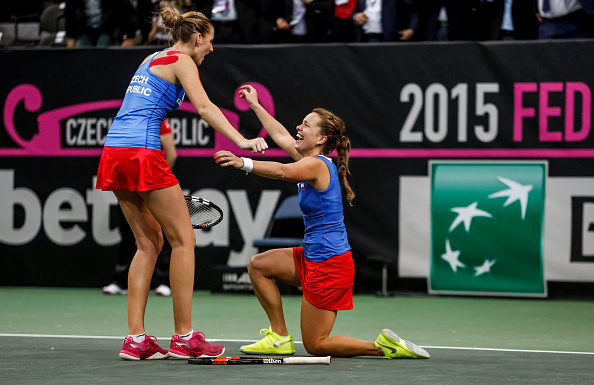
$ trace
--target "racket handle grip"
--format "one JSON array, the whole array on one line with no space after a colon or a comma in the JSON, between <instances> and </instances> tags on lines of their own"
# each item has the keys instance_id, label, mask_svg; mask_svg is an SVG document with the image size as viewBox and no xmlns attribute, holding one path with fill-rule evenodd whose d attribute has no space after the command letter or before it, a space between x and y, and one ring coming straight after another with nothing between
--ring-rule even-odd
<instances>
[{"instance_id":1,"label":"racket handle grip","mask_svg":"<svg viewBox=\"0 0 594 385\"><path fill-rule=\"evenodd\" d=\"M330 365L331 363L331 356L327 356L325 357L287 357L283 359L283 363L288 364L325 364Z\"/></svg>"}]
</instances>

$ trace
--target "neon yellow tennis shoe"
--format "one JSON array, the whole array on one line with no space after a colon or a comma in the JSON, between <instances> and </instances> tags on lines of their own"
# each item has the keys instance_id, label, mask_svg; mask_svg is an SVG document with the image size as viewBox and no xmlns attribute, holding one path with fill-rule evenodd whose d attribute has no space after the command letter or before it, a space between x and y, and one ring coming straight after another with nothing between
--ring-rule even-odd
<instances>
[{"instance_id":1,"label":"neon yellow tennis shoe","mask_svg":"<svg viewBox=\"0 0 594 385\"><path fill-rule=\"evenodd\" d=\"M295 353L295 348L292 335L288 335L287 337L281 337L270 329L261 329L259 333L266 336L258 342L249 345L245 345L240 348L240 352L247 354L260 354L283 355L291 355Z\"/></svg>"},{"instance_id":2,"label":"neon yellow tennis shoe","mask_svg":"<svg viewBox=\"0 0 594 385\"><path fill-rule=\"evenodd\" d=\"M375 346L382 349L384 352L383 358L389 359L406 358L428 358L430 357L429 353L422 348L409 341L402 340L396 333L388 329L383 329L382 333L378 337L375 342Z\"/></svg>"}]
</instances>

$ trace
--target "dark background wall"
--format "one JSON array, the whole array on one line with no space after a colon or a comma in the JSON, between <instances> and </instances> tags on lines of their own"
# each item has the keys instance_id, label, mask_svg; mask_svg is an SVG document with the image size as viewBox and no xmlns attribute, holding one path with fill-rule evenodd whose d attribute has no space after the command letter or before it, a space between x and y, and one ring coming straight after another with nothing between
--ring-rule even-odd
<instances>
[{"instance_id":1,"label":"dark background wall","mask_svg":"<svg viewBox=\"0 0 594 385\"><path fill-rule=\"evenodd\" d=\"M579 177L590 184L593 162L591 122L594 59L582 54L594 50L594 41L579 41L506 43L450 43L244 47L217 47L200 68L201 79L212 101L219 106L246 137L259 135L261 128L255 116L236 99L237 87L246 82L258 84L278 120L292 130L313 107L326 107L344 118L353 147L351 167L356 198L354 207L345 207L345 218L357 267L356 290L378 290L380 265L367 257L380 254L394 261L390 268L390 288L424 290L424 278L398 277L399 221L401 177L406 176L427 177L430 160L545 160L548 164L548 177ZM103 138L137 66L152 49L79 49L10 49L0 50L0 102L4 108L0 131L0 285L101 286L110 281L118 243L115 203L112 196L92 190ZM252 231L263 231L265 220L284 197L295 194L295 185L217 168L211 157L216 148L231 149L186 105L172 115L181 156L175 170L183 189L209 196L227 210L225 223L217 233L203 236L203 244L197 244L197 289L209 289L212 266L229 263L233 253L238 261L249 254L250 233L242 233L241 218L250 217ZM593 258L585 254L580 261L562 261L562 266L578 263L591 270ZM291 161L274 148L262 158L286 162ZM571 283L574 287L589 281L568 277L548 280ZM561 260L573 245L559 245ZM579 242L583 234L570 234L571 241Z\"/></svg>"}]
</instances>

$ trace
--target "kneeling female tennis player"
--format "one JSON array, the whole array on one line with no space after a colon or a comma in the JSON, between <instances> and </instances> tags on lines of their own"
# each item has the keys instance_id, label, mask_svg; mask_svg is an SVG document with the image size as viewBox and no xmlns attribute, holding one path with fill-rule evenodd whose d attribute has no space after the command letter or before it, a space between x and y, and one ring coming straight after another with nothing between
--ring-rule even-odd
<instances>
[{"instance_id":1,"label":"kneeling female tennis player","mask_svg":"<svg viewBox=\"0 0 594 385\"><path fill-rule=\"evenodd\" d=\"M298 182L298 201L303 214L305 226L304 247L273 249L254 256L248 264L248 271L256 296L267 314L271 327L260 331L265 337L254 344L242 346L240 351L247 354L295 354L294 343L285 323L280 293L274 281L279 280L302 288L301 330L304 346L307 352L313 355L346 357L366 355L388 358L429 358L429 354L422 348L410 342L400 339L397 334L387 328L383 330L374 343L343 336L330 336L338 310L348 310L353 308L352 289L355 270L344 224L341 189L345 193L347 201L351 202L355 195L346 178L351 145L349 139L343 135L345 128L344 122L334 114L322 108L317 108L307 115L297 129L297 140L293 138L284 126L272 117L258 102L256 90L250 86L242 86L240 96L248 101L271 138L297 162L288 164L239 158L228 151L220 151L215 154L215 161L224 167L229 166L269 178ZM328 156L333 150L337 151L338 168Z\"/></svg>"}]
</instances>

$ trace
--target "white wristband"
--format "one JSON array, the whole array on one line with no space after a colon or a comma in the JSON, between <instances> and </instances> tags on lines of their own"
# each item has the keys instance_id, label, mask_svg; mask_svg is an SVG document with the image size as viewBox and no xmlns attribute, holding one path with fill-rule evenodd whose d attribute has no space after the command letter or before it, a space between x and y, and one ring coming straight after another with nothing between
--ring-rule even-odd
<instances>
[{"instance_id":1,"label":"white wristband","mask_svg":"<svg viewBox=\"0 0 594 385\"><path fill-rule=\"evenodd\" d=\"M240 159L242 159L244 164L242 168L241 166L241 170L248 172L248 173L252 171L253 169L253 160L250 158L243 157Z\"/></svg>"}]
</instances>

